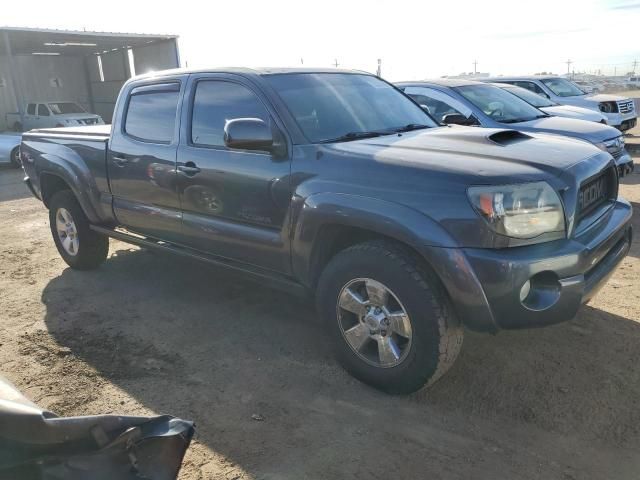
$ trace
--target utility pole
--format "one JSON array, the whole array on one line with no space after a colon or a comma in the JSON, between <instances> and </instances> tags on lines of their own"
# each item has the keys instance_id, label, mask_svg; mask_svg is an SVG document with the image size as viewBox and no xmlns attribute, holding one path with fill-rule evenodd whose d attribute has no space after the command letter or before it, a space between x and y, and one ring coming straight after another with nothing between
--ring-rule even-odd
<instances>
[{"instance_id":1,"label":"utility pole","mask_svg":"<svg viewBox=\"0 0 640 480\"><path fill-rule=\"evenodd\" d=\"M567 65L567 74L570 74L570 67L573 62L571 62L573 61L569 59L565 62Z\"/></svg>"},{"instance_id":2,"label":"utility pole","mask_svg":"<svg viewBox=\"0 0 640 480\"><path fill-rule=\"evenodd\" d=\"M338 68L339 65L337 59L334 59L334 64L335 68Z\"/></svg>"},{"instance_id":3,"label":"utility pole","mask_svg":"<svg viewBox=\"0 0 640 480\"><path fill-rule=\"evenodd\" d=\"M477 74L477 64L478 64L477 60L474 60L473 64L474 66L474 75Z\"/></svg>"},{"instance_id":4,"label":"utility pole","mask_svg":"<svg viewBox=\"0 0 640 480\"><path fill-rule=\"evenodd\" d=\"M301 64L304 64L304 61L302 57L300 58Z\"/></svg>"},{"instance_id":5,"label":"utility pole","mask_svg":"<svg viewBox=\"0 0 640 480\"><path fill-rule=\"evenodd\" d=\"M633 74L635 75L637 64L638 66L638 60L634 60L633 65Z\"/></svg>"},{"instance_id":6,"label":"utility pole","mask_svg":"<svg viewBox=\"0 0 640 480\"><path fill-rule=\"evenodd\" d=\"M377 62L377 70L376 75L379 77L381 77L381 64L382 60L380 59L378 59Z\"/></svg>"}]
</instances>

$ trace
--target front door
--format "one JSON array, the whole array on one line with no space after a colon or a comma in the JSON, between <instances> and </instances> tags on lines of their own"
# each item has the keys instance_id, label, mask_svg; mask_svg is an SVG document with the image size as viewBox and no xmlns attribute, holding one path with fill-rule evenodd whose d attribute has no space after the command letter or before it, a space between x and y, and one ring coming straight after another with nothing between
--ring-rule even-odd
<instances>
[{"instance_id":1,"label":"front door","mask_svg":"<svg viewBox=\"0 0 640 480\"><path fill-rule=\"evenodd\" d=\"M107 162L114 212L119 222L130 230L162 240L180 241L181 214L179 197L176 188L176 156L179 133L179 101L183 82L179 79L172 81L162 79L163 83L140 85L125 93L126 99L122 105L118 105Z\"/></svg>"},{"instance_id":2,"label":"front door","mask_svg":"<svg viewBox=\"0 0 640 480\"><path fill-rule=\"evenodd\" d=\"M183 215L183 234L190 247L219 256L281 272L290 272L288 221L290 196L289 176L290 172L289 149L278 155L265 151L236 150L227 148L224 143L224 128L227 121L238 118L259 118L266 122L275 133L284 137L273 110L258 90L238 76L219 74L193 75L189 81L189 95L183 104L182 129L182 141L178 151L178 185Z\"/></svg>"}]
</instances>

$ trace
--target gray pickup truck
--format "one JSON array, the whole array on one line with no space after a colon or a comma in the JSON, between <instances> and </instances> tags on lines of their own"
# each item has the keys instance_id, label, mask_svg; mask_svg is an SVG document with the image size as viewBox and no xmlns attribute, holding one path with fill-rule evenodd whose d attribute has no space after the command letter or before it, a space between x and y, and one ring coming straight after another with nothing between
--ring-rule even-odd
<instances>
[{"instance_id":1,"label":"gray pickup truck","mask_svg":"<svg viewBox=\"0 0 640 480\"><path fill-rule=\"evenodd\" d=\"M630 249L632 206L618 195L618 176L612 155L580 140L509 130L440 125L398 89L373 75L341 70L228 69L199 71L171 71L132 79L125 84L118 99L112 127L81 127L35 131L25 134L20 149L28 187L48 207L53 239L63 259L74 269L95 269L107 258L109 237L198 259L247 274L290 291L315 295L317 310L345 368L360 380L391 393L407 393L437 380L454 361L462 345L463 327L483 332L542 326L569 319L596 293Z\"/></svg>"}]
</instances>

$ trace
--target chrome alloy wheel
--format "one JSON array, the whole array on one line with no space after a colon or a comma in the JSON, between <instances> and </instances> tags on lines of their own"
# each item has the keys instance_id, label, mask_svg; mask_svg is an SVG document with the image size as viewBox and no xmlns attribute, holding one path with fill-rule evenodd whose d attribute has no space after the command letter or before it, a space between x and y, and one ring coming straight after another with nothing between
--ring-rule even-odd
<instances>
[{"instance_id":1,"label":"chrome alloy wheel","mask_svg":"<svg viewBox=\"0 0 640 480\"><path fill-rule=\"evenodd\" d=\"M78 232L72 216L69 211L64 208L59 208L56 213L56 231L62 246L67 254L73 256L77 255L79 246Z\"/></svg>"},{"instance_id":2,"label":"chrome alloy wheel","mask_svg":"<svg viewBox=\"0 0 640 480\"><path fill-rule=\"evenodd\" d=\"M337 319L344 338L353 351L365 362L375 367L388 368L397 366L405 359L410 350L412 339L412 331L411 322L406 310L397 297L391 290L378 281L368 278L358 278L350 281L343 287L338 297L337 312Z\"/></svg>"}]
</instances>

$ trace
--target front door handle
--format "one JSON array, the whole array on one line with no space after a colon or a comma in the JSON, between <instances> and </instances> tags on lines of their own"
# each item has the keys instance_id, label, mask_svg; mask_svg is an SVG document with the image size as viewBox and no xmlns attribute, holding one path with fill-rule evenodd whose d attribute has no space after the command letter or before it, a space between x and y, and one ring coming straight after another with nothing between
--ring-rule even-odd
<instances>
[{"instance_id":1,"label":"front door handle","mask_svg":"<svg viewBox=\"0 0 640 480\"><path fill-rule=\"evenodd\" d=\"M126 158L121 156L117 156L113 155L112 158L113 163L120 167L123 167L130 161Z\"/></svg>"},{"instance_id":2,"label":"front door handle","mask_svg":"<svg viewBox=\"0 0 640 480\"><path fill-rule=\"evenodd\" d=\"M196 166L194 162L188 161L190 162L187 162L183 165L179 165L177 168L178 172L182 173L183 175L191 177L199 173L201 170L200 168Z\"/></svg>"}]
</instances>

